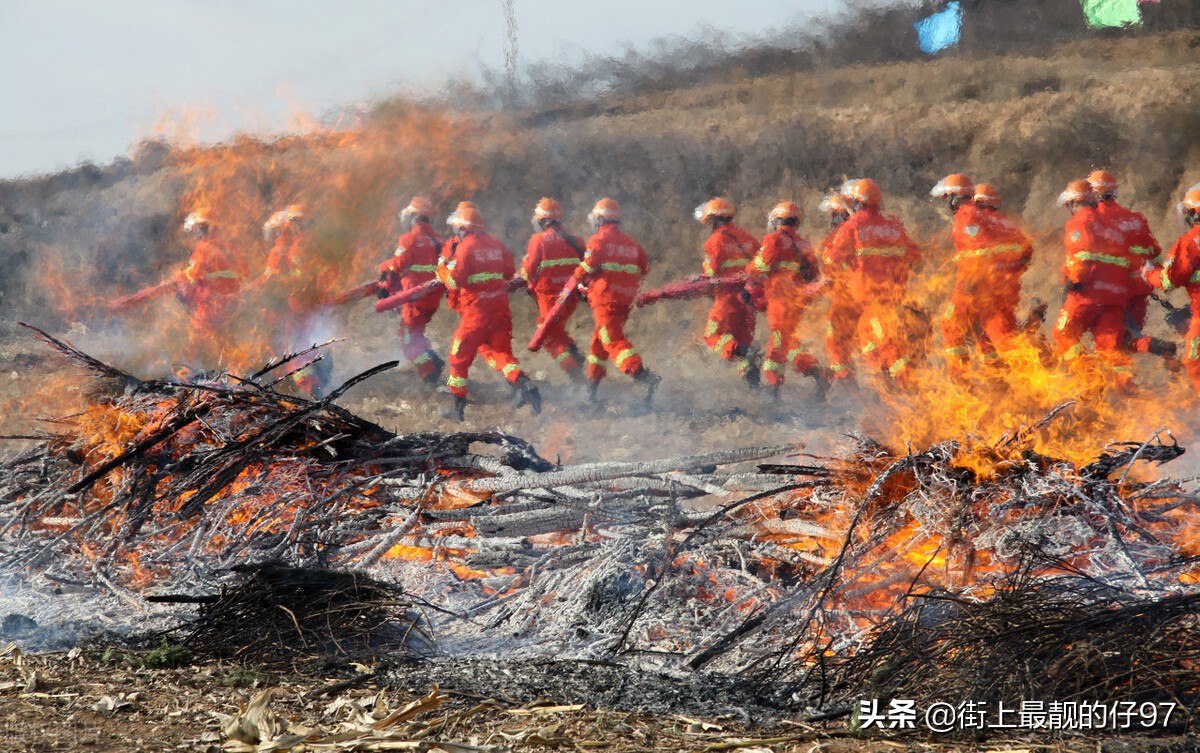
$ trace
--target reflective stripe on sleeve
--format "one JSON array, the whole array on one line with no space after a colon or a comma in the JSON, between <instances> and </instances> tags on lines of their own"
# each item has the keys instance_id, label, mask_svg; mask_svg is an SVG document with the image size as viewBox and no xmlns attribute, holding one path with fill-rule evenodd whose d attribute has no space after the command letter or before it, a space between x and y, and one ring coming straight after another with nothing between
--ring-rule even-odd
<instances>
[{"instance_id":1,"label":"reflective stripe on sleeve","mask_svg":"<svg viewBox=\"0 0 1200 753\"><path fill-rule=\"evenodd\" d=\"M1086 251L1076 252L1073 258L1079 261L1091 261L1091 262L1108 264L1124 268L1130 268L1130 261L1124 258L1106 254L1097 253Z\"/></svg>"}]
</instances>

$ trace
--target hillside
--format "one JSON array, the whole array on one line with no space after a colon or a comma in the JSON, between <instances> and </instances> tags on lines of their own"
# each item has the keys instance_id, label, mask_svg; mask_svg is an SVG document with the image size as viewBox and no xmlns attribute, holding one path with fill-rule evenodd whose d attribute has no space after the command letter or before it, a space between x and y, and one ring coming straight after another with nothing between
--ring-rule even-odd
<instances>
[{"instance_id":1,"label":"hillside","mask_svg":"<svg viewBox=\"0 0 1200 753\"><path fill-rule=\"evenodd\" d=\"M945 303L948 226L927 194L934 181L957 170L999 185L1009 211L1021 214L1037 240L1035 268L1025 277L1026 293L1058 303L1059 234L1065 215L1053 202L1065 182L1103 165L1123 179L1123 199L1148 215L1160 240L1169 241L1180 231L1172 207L1182 190L1200 179L1200 31L1177 32L1071 42L1040 55L960 54L936 60L775 72L736 81L614 96L587 103L507 112L456 110L398 100L378 104L350 128L265 142L246 137L210 150L150 142L127 161L0 185L0 256L8 272L0 283L0 321L31 320L72 334L79 345L143 373L168 370L182 322L178 305L164 300L140 316L114 321L101 313L103 300L150 283L187 258L178 227L188 211L200 204L218 209L228 236L259 263L266 251L259 232L263 218L283 204L301 201L313 208L318 246L339 264L346 286L369 276L396 236L395 213L414 192L429 195L446 214L459 199L472 198L483 208L491 229L520 255L528 238L530 208L543 194L557 197L567 209L567 227L581 233L592 202L606 194L622 201L627 229L651 253L653 285L698 271L704 230L691 219L691 208L715 193L735 200L745 226L758 232L772 204L791 197L811 212L803 229L815 241L825 234L816 206L822 194L849 177L872 176L885 190L885 209L902 217L925 250L917 303L935 315ZM632 339L669 378L665 399L676 401L680 416L705 405L717 411L694 429L697 441L726 442L742 435L722 423L727 411L758 412L760 400L741 396L732 373L698 345L705 304L693 301L638 311L631 322ZM338 355L341 378L391 356L395 349L393 322L360 306L338 328L350 341ZM593 432L497 411L477 416L535 440L562 443L627 444L627 430L587 421ZM414 420L399 404L426 402L399 372L379 380L364 409ZM273 325L269 317L251 315L227 360L258 364ZM516 302L517 340L526 341L533 325L533 305L523 298ZM446 344L455 322L443 312L431 328L436 343ZM806 321L809 344L820 353L820 304ZM524 354L535 370L554 383L561 379L543 357ZM478 374L483 401L502 399L490 375ZM746 441L774 431L769 424L744 430ZM433 414L422 414L415 426L442 425ZM551 393L567 402L562 417L573 416L573 397ZM629 386L614 379L610 394L622 396ZM573 323L581 337L590 324L584 315ZM1164 331L1157 312L1151 329ZM720 407L708 397L721 389Z\"/></svg>"}]
</instances>

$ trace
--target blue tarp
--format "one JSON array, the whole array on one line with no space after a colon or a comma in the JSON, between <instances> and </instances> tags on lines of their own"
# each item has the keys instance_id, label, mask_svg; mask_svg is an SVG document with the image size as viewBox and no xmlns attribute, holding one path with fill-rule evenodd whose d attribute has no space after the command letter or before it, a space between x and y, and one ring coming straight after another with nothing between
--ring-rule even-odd
<instances>
[{"instance_id":1,"label":"blue tarp","mask_svg":"<svg viewBox=\"0 0 1200 753\"><path fill-rule=\"evenodd\" d=\"M959 2L955 0L947 5L945 9L926 18L914 24L918 34L920 50L928 54L933 54L958 43L960 39L960 32L963 13Z\"/></svg>"}]
</instances>

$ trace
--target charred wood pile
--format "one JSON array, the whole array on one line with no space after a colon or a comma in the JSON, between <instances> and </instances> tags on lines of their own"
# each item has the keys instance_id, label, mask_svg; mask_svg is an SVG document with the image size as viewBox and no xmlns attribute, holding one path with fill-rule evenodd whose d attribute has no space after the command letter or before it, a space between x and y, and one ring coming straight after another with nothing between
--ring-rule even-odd
<instances>
[{"instance_id":1,"label":"charred wood pile","mask_svg":"<svg viewBox=\"0 0 1200 753\"><path fill-rule=\"evenodd\" d=\"M43 340L98 372L96 397L83 413L54 422L37 446L0 465L0 563L5 573L94 583L136 601L151 591L190 594L209 588L208 618L225 609L242 631L265 608L283 638L284 598L260 581L241 597L215 596L229 569L267 562L284 568L366 573L401 590L386 596L421 634L431 651L462 656L602 658L677 672L736 674L759 681L763 698L784 707L836 708L869 691L884 697L902 685L931 695L949 693L1175 694L1194 705L1200 676L1188 657L1200 638L1194 512L1199 496L1153 469L1185 452L1166 435L1100 448L1094 462L1080 465L1036 452L1038 432L1072 412L1070 404L1001 438L965 437L918 450L892 448L863 437L850 437L838 457L805 456L795 443L666 459L556 467L522 440L495 432L397 435L334 404L349 387L390 365L370 370L318 402L278 393L271 378L287 359L242 379L224 375L186 381L140 381L40 332ZM1154 635L1144 654L1106 662L1120 636L1134 630ZM355 625L381 624L389 610L367 612ZM212 648L220 629L191 635Z\"/></svg>"},{"instance_id":2,"label":"charred wood pile","mask_svg":"<svg viewBox=\"0 0 1200 753\"><path fill-rule=\"evenodd\" d=\"M299 661L337 657L353 660L372 659L385 651L391 661L406 655L417 659L427 651L427 637L401 588L354 572L285 567L270 562L256 565L234 566L233 571L247 575L244 581L213 595L159 595L147 597L152 602L200 603L198 616L172 632L173 641L189 650L192 655L206 659L249 660L258 665L293 665Z\"/></svg>"}]
</instances>

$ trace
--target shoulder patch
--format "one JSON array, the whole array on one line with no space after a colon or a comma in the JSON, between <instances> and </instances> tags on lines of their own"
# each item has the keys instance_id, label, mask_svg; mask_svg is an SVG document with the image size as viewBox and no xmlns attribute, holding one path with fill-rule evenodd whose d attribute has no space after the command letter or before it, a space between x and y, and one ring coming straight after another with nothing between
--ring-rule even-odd
<instances>
[{"instance_id":1,"label":"shoulder patch","mask_svg":"<svg viewBox=\"0 0 1200 753\"><path fill-rule=\"evenodd\" d=\"M968 236L973 237L978 235L980 231L980 227L977 225L969 225L965 227L964 231Z\"/></svg>"},{"instance_id":2,"label":"shoulder patch","mask_svg":"<svg viewBox=\"0 0 1200 753\"><path fill-rule=\"evenodd\" d=\"M1070 236L1071 241L1079 241L1082 237L1080 231L1073 231Z\"/></svg>"},{"instance_id":3,"label":"shoulder patch","mask_svg":"<svg viewBox=\"0 0 1200 753\"><path fill-rule=\"evenodd\" d=\"M403 255L407 249L403 246L399 246L394 250L394 255L397 256Z\"/></svg>"}]
</instances>

